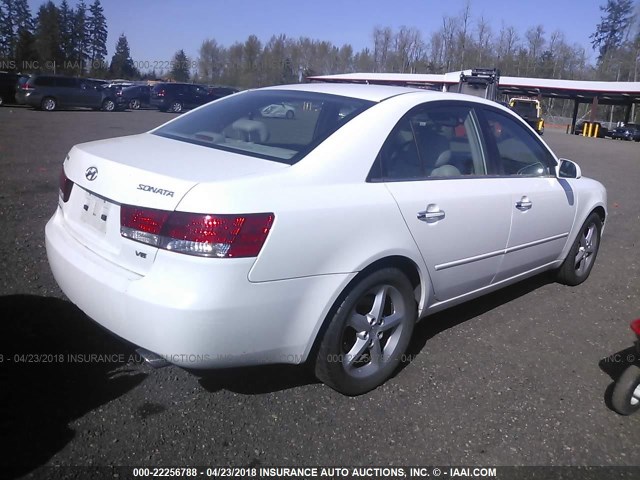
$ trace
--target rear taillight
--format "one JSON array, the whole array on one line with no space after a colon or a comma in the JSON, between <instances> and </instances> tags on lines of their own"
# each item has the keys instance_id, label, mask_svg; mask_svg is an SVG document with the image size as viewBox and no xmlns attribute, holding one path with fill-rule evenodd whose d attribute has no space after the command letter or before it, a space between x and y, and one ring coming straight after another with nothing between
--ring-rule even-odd
<instances>
[{"instance_id":1,"label":"rear taillight","mask_svg":"<svg viewBox=\"0 0 640 480\"><path fill-rule=\"evenodd\" d=\"M156 92L155 93L157 97L164 97L165 95L165 90L163 89L161 90L160 90Z\"/></svg>"},{"instance_id":2,"label":"rear taillight","mask_svg":"<svg viewBox=\"0 0 640 480\"><path fill-rule=\"evenodd\" d=\"M20 88L23 90L32 90L36 88L34 87L28 83L23 83Z\"/></svg>"},{"instance_id":3,"label":"rear taillight","mask_svg":"<svg viewBox=\"0 0 640 480\"><path fill-rule=\"evenodd\" d=\"M166 211L121 205L121 235L127 238L171 251L192 255L208 257L229 258L256 257L260 251L267 237L275 216L271 213L232 215L213 215Z\"/></svg>"},{"instance_id":4,"label":"rear taillight","mask_svg":"<svg viewBox=\"0 0 640 480\"><path fill-rule=\"evenodd\" d=\"M70 196L73 186L73 182L67 178L63 167L59 177L59 195L63 202L65 203L69 200Z\"/></svg>"},{"instance_id":5,"label":"rear taillight","mask_svg":"<svg viewBox=\"0 0 640 480\"><path fill-rule=\"evenodd\" d=\"M637 335L640 337L640 317L632 322L631 323L631 328L635 333Z\"/></svg>"}]
</instances>

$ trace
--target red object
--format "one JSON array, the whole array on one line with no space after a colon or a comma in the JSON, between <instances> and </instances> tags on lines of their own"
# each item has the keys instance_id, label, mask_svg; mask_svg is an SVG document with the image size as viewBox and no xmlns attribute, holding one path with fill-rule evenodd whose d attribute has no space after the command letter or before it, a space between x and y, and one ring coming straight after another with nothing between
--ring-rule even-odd
<instances>
[{"instance_id":1,"label":"red object","mask_svg":"<svg viewBox=\"0 0 640 480\"><path fill-rule=\"evenodd\" d=\"M64 168L62 168L59 178L59 193L64 203L65 203L69 200L73 185L72 181L68 179L64 171Z\"/></svg>"},{"instance_id":2,"label":"red object","mask_svg":"<svg viewBox=\"0 0 640 480\"><path fill-rule=\"evenodd\" d=\"M230 246L225 256L231 258L254 257L258 255L268 235L274 219L274 214L268 213L233 215L217 215L167 211L123 205L121 205L121 226L173 240L180 240L204 244L222 244Z\"/></svg>"},{"instance_id":3,"label":"red object","mask_svg":"<svg viewBox=\"0 0 640 480\"><path fill-rule=\"evenodd\" d=\"M640 338L640 317L632 322L631 323L631 328Z\"/></svg>"}]
</instances>

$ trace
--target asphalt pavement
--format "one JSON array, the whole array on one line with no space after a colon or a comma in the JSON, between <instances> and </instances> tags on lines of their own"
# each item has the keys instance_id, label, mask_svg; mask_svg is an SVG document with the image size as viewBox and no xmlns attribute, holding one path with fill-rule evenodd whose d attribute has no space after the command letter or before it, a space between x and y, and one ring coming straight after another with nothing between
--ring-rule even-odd
<instances>
[{"instance_id":1,"label":"asphalt pavement","mask_svg":"<svg viewBox=\"0 0 640 480\"><path fill-rule=\"evenodd\" d=\"M106 113L89 111L42 112L20 107L1 107L0 114L0 305L2 316L0 388L4 445L0 451L0 469L16 477L47 478L51 466L126 465L130 466L311 465L496 465L640 465L640 415L622 418L607 406L612 382L624 366L634 341L627 323L640 316L640 143L578 137L547 129L544 138L559 155L578 161L585 175L601 180L608 189L609 213L599 255L588 282L574 288L554 284L546 274L428 318L418 325L410 350L410 360L392 379L371 393L355 398L344 397L316 381L304 367L274 366L197 374L172 366L155 371L140 361L131 345L101 329L64 298L49 270L44 247L44 225L56 208L59 172L66 153L76 143L143 132L175 116L152 111Z\"/></svg>"}]
</instances>

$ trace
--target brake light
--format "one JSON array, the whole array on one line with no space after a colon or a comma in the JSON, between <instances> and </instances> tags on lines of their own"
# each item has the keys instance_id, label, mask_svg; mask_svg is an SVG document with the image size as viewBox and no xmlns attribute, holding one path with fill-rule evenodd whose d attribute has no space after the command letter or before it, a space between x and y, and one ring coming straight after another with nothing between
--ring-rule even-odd
<instances>
[{"instance_id":1,"label":"brake light","mask_svg":"<svg viewBox=\"0 0 640 480\"><path fill-rule=\"evenodd\" d=\"M254 257L258 255L267 237L275 216L271 213L232 215L216 215L175 212L121 205L121 233L123 237L175 252L205 257L236 258Z\"/></svg>"},{"instance_id":2,"label":"brake light","mask_svg":"<svg viewBox=\"0 0 640 480\"><path fill-rule=\"evenodd\" d=\"M64 167L63 167L60 174L59 179L59 195L63 202L65 203L69 200L73 185L72 181L68 179L64 171Z\"/></svg>"},{"instance_id":3,"label":"brake light","mask_svg":"<svg viewBox=\"0 0 640 480\"><path fill-rule=\"evenodd\" d=\"M23 90L34 90L35 88L27 82L23 84L19 87Z\"/></svg>"},{"instance_id":4,"label":"brake light","mask_svg":"<svg viewBox=\"0 0 640 480\"><path fill-rule=\"evenodd\" d=\"M632 322L631 323L631 328L635 333L637 335L640 337L640 317Z\"/></svg>"},{"instance_id":5,"label":"brake light","mask_svg":"<svg viewBox=\"0 0 640 480\"><path fill-rule=\"evenodd\" d=\"M164 97L165 95L165 90L163 89L156 92L156 96L159 97Z\"/></svg>"}]
</instances>

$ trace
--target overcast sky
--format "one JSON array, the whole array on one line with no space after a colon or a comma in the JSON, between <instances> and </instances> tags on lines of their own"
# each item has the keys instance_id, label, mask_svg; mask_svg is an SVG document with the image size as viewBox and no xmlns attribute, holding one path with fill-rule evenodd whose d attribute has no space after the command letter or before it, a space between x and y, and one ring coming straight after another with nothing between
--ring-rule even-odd
<instances>
[{"instance_id":1,"label":"overcast sky","mask_svg":"<svg viewBox=\"0 0 640 480\"><path fill-rule=\"evenodd\" d=\"M109 31L108 46L110 61L118 36L123 33L127 36L133 59L137 61L168 61L181 48L194 59L203 40L214 37L221 45L229 46L236 41L244 41L252 33L265 43L274 34L285 34L289 37L307 36L314 39L330 41L337 46L350 42L355 51L372 46L372 32L375 25L389 26L395 29L403 25L420 29L425 40L442 25L443 16L460 14L468 0L403 0L397 1L367 0L232 0L102 0ZM523 35L527 28L542 24L547 37L555 30L564 31L567 41L584 46L590 59L596 58L588 40L602 16L599 7L606 0L470 0L473 27L482 16L489 21L496 35L503 24L515 27ZM45 0L29 0L33 15ZM74 7L77 0L67 0ZM58 7L61 0L53 0ZM85 0L89 6L93 0Z\"/></svg>"}]
</instances>

